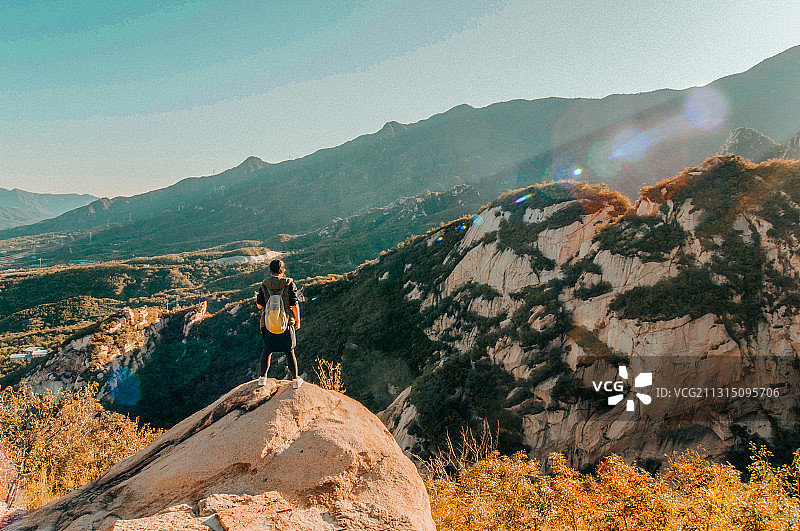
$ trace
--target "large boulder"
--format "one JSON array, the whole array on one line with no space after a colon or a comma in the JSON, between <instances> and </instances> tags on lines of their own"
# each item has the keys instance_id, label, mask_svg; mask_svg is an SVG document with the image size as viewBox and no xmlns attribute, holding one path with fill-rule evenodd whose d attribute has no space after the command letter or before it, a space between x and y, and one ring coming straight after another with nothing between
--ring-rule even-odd
<instances>
[{"instance_id":1,"label":"large boulder","mask_svg":"<svg viewBox=\"0 0 800 531\"><path fill-rule=\"evenodd\" d=\"M241 385L206 408L184 420L137 454L113 466L95 481L29 514L10 529L18 530L76 530L220 529L232 530L283 529L434 530L427 493L418 472L377 417L352 398L307 383L295 391L289 382L269 382L265 388L251 382Z\"/></svg>"}]
</instances>

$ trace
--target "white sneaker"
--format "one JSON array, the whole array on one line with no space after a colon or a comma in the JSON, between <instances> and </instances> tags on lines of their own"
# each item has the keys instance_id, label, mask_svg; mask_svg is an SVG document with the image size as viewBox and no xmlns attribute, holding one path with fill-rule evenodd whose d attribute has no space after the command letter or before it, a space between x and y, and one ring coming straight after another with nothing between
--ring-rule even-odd
<instances>
[{"instance_id":1,"label":"white sneaker","mask_svg":"<svg viewBox=\"0 0 800 531\"><path fill-rule=\"evenodd\" d=\"M266 384L267 378L263 376L258 378L258 385L261 386L265 386Z\"/></svg>"},{"instance_id":2,"label":"white sneaker","mask_svg":"<svg viewBox=\"0 0 800 531\"><path fill-rule=\"evenodd\" d=\"M303 383L303 379L299 377L298 378L293 380L292 385L293 388L295 389L299 389Z\"/></svg>"}]
</instances>

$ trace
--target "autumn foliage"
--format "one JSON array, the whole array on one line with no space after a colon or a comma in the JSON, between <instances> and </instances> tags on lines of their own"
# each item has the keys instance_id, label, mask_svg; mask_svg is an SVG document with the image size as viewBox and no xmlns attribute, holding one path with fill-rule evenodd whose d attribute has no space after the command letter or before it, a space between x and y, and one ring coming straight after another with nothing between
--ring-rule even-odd
<instances>
[{"instance_id":1,"label":"autumn foliage","mask_svg":"<svg viewBox=\"0 0 800 531\"><path fill-rule=\"evenodd\" d=\"M61 496L94 479L113 464L135 453L155 439L160 433L139 425L126 416L107 411L95 397L97 390L96 385L90 385L74 392L63 391L34 394L29 387L23 385L16 389L9 387L0 391L0 443L6 450L15 469L27 509L33 509Z\"/></svg>"},{"instance_id":2,"label":"autumn foliage","mask_svg":"<svg viewBox=\"0 0 800 531\"><path fill-rule=\"evenodd\" d=\"M708 461L699 451L689 451L672 457L664 473L651 474L613 455L605 458L592 474L581 473L570 467L562 454L549 454L545 470L537 461L528 459L523 453L507 456L494 452L466 468L454 478L440 473L427 481L434 518L440 531L505 530L634 531L671 531L800 530L800 460L796 459L793 466L775 467L769 464L770 455L766 450L754 448L749 480L744 481L736 468Z\"/></svg>"}]
</instances>

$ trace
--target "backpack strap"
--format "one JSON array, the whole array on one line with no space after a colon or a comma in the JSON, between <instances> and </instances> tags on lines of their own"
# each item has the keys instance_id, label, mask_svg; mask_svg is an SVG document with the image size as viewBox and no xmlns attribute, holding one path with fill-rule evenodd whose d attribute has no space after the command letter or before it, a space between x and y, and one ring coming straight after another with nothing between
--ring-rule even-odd
<instances>
[{"instance_id":1,"label":"backpack strap","mask_svg":"<svg viewBox=\"0 0 800 531\"><path fill-rule=\"evenodd\" d=\"M273 294L271 290L265 284L261 286L265 289L269 295L269 296L273 296ZM282 288L281 289L278 293L282 295L288 285L288 284Z\"/></svg>"}]
</instances>

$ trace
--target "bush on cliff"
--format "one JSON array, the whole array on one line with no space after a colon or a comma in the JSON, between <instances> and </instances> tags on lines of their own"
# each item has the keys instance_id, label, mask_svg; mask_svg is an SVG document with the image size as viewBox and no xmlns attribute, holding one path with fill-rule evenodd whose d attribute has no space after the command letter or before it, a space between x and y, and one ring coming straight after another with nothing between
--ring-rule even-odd
<instances>
[{"instance_id":1,"label":"bush on cliff","mask_svg":"<svg viewBox=\"0 0 800 531\"><path fill-rule=\"evenodd\" d=\"M94 396L97 391L96 385L89 385L73 393L63 391L40 394L33 393L30 387L6 388L0 393L0 444L6 449L20 479L27 507L33 509L61 496L94 479L115 463L133 454L153 441L161 433L141 426L125 416L107 411Z\"/></svg>"},{"instance_id":2,"label":"bush on cliff","mask_svg":"<svg viewBox=\"0 0 800 531\"><path fill-rule=\"evenodd\" d=\"M697 268L687 268L674 277L661 279L655 285L635 287L618 295L610 304L610 309L619 312L624 319L640 319L646 321L668 320L686 315L696 318L709 313L722 315L731 309L731 293L728 285L718 285L713 282L708 270Z\"/></svg>"}]
</instances>

